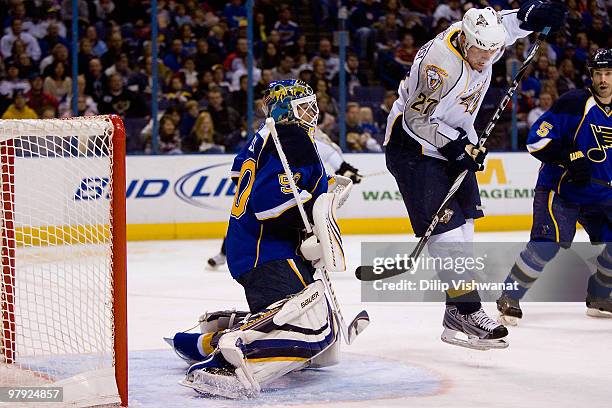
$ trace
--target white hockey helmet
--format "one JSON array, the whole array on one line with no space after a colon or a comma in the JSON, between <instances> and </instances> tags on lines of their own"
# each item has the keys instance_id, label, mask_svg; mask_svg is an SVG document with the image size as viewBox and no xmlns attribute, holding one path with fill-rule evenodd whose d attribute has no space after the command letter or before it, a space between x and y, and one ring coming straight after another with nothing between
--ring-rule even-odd
<instances>
[{"instance_id":1,"label":"white hockey helmet","mask_svg":"<svg viewBox=\"0 0 612 408\"><path fill-rule=\"evenodd\" d=\"M491 7L487 7L483 9L471 8L465 14L462 21L462 30L466 39L465 50L469 49L472 45L484 50L491 50L500 48L504 46L506 37L506 31L497 12Z\"/></svg>"}]
</instances>

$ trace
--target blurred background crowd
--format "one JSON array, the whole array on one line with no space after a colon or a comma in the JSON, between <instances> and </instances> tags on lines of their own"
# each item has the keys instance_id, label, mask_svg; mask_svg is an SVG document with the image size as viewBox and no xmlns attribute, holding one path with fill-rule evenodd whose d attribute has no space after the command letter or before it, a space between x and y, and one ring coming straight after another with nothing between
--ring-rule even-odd
<instances>
[{"instance_id":1,"label":"blurred background crowd","mask_svg":"<svg viewBox=\"0 0 612 408\"><path fill-rule=\"evenodd\" d=\"M158 95L153 95L150 0L78 0L78 44L73 44L70 27L72 20L72 0L0 0L1 37L0 42L0 115L5 119L71 117L73 94L77 95L78 116L117 113L126 123L129 154L150 153L152 149L151 101L156 97L159 105L158 152L164 154L187 153L235 153L247 140L247 11L244 0L159 0L157 4L158 38L157 81ZM518 8L520 1L407 0L293 1L258 0L254 1L254 128L258 127L264 117L261 107L261 95L271 80L299 78L310 84L316 93L320 111L319 126L333 141L339 141L339 71L345 69L348 101L345 111L347 152L380 152L388 113L397 96L398 83L405 76L419 47L460 18L469 7ZM564 92L589 85L585 62L599 47L612 47L610 28L611 0L567 0L569 15L565 29L549 38L547 46L543 46L522 83L516 99L508 107L489 141L491 150L522 150L527 129ZM493 79L477 120L477 129L485 125L535 38L526 38L505 51L504 58L494 66ZM347 9L346 29L349 33L348 53L342 67L338 53L338 12L341 5ZM71 46L77 46L78 90L73 93Z\"/></svg>"}]
</instances>

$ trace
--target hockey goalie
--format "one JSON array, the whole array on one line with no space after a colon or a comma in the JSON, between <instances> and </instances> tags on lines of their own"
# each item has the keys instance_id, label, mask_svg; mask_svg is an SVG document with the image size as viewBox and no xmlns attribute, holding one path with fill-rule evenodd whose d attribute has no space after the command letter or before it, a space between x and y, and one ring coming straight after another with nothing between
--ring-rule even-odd
<instances>
[{"instance_id":1,"label":"hockey goalie","mask_svg":"<svg viewBox=\"0 0 612 408\"><path fill-rule=\"evenodd\" d=\"M275 147L268 126L262 126L249 143L235 158L231 173L237 176L237 186L229 223L226 242L228 265L233 278L244 287L249 312L221 311L204 314L200 319L200 333L177 332L169 341L179 356L191 364L181 384L204 394L232 398L256 396L264 385L290 372L310 367L323 367L338 363L340 331L337 313L327 295L324 282L313 277L317 268L340 272L346 268L341 238L335 218L336 208L345 200L351 185L350 179L339 176L328 178L313 139L318 113L316 97L308 85L296 80L284 80L271 83L264 98L268 117L274 120L274 132L283 147ZM315 235L305 236L303 218L298 210L304 210ZM290 173L283 167L282 158L288 162ZM294 183L289 182L287 174L292 174Z\"/></svg>"}]
</instances>

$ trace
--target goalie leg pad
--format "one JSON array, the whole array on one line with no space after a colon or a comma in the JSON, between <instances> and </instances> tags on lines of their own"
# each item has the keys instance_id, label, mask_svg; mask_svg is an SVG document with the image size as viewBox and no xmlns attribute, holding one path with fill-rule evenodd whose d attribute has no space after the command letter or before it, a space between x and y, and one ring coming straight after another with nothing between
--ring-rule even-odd
<instances>
[{"instance_id":1,"label":"goalie leg pad","mask_svg":"<svg viewBox=\"0 0 612 408\"><path fill-rule=\"evenodd\" d=\"M219 338L218 349L223 358L228 364L227 368L243 388L244 392L237 392L235 388L236 382L232 383L232 393L242 395L255 395L263 385L292 371L301 369L307 366L311 360L332 346L338 339L338 333L335 321L324 293L324 284L320 281L316 281L298 294L290 298L270 305L267 311L252 316L251 320L225 333ZM204 389L210 391L214 373L207 367L192 366L182 384L200 391ZM198 375L195 370L204 370L207 375ZM224 377L224 383L230 381Z\"/></svg>"},{"instance_id":2,"label":"goalie leg pad","mask_svg":"<svg viewBox=\"0 0 612 408\"><path fill-rule=\"evenodd\" d=\"M238 311L234 310L228 310L211 312L207 312L199 318L200 329L201 333L208 333L221 331L230 328L248 318L251 313L244 311Z\"/></svg>"},{"instance_id":3,"label":"goalie leg pad","mask_svg":"<svg viewBox=\"0 0 612 408\"><path fill-rule=\"evenodd\" d=\"M340 342L338 341L333 343L330 347L314 358L310 360L308 368L322 368L332 366L339 364L340 360Z\"/></svg>"},{"instance_id":4,"label":"goalie leg pad","mask_svg":"<svg viewBox=\"0 0 612 408\"><path fill-rule=\"evenodd\" d=\"M249 312L230 310L207 312L199 318L199 324L201 333L177 332L172 339L166 339L166 342L171 345L179 357L190 364L207 359L213 352L220 336L223 331L243 322L250 316Z\"/></svg>"}]
</instances>

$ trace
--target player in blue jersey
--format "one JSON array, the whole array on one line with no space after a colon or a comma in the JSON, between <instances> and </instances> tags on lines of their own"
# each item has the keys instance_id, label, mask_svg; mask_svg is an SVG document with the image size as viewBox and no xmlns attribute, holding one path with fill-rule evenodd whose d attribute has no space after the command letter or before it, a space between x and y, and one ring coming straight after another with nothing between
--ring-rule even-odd
<instances>
[{"instance_id":1,"label":"player in blue jersey","mask_svg":"<svg viewBox=\"0 0 612 408\"><path fill-rule=\"evenodd\" d=\"M169 342L180 357L192 363L182 384L202 393L233 398L255 395L267 383L289 372L309 366L320 367L337 363L337 321L327 301L323 283L313 277L315 267L327 265L328 260L335 262L342 251L341 244L313 240L304 236L304 226L293 192L268 127L263 126L235 159L231 171L238 179L226 238L227 260L232 277L243 286L249 308L248 312L224 311L208 313L200 318L200 333L177 333ZM264 98L268 118L273 118L280 142L293 176L300 200L318 238L325 232L338 227L328 215L336 201L330 199L328 179L313 138L318 116L316 97L309 85L297 80L284 80L271 83ZM345 179L345 185L350 186L350 180ZM310 254L307 260L302 254Z\"/></svg>"},{"instance_id":2,"label":"player in blue jersey","mask_svg":"<svg viewBox=\"0 0 612 408\"><path fill-rule=\"evenodd\" d=\"M574 238L577 221L583 226L594 244L603 244L604 248L597 258L597 271L589 278L586 301L587 314L593 316L612 316L612 181L612 157L607 153L612 146L612 49L599 49L587 64L593 85L588 89L571 91L565 94L545 113L535 122L528 135L528 151L543 163L537 181L533 206L534 212L530 241L521 253L505 282L518 284L518 290L505 291L496 303L505 323L514 324L523 316L519 301L540 275L546 265L557 253L560 248L569 248Z\"/></svg>"},{"instance_id":3,"label":"player in blue jersey","mask_svg":"<svg viewBox=\"0 0 612 408\"><path fill-rule=\"evenodd\" d=\"M317 150L326 169L326 171L349 178L355 184L359 184L363 176L359 172L359 170L344 160L343 154L338 145L333 142L329 137L318 128L315 133L315 142ZM227 262L226 253L226 240L224 236L219 253L207 259L207 268L214 270ZM238 178L240 174L240 168L238 167L232 170L231 176L234 183L238 183Z\"/></svg>"}]
</instances>

